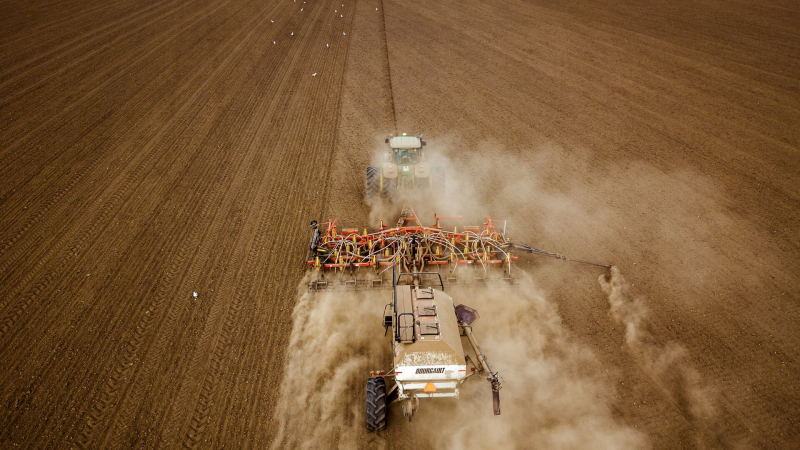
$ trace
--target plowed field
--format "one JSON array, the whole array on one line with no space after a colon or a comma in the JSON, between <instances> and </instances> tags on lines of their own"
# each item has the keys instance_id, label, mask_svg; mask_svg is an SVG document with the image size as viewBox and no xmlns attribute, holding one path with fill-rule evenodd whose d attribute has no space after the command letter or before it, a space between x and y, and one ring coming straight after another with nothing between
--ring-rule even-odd
<instances>
[{"instance_id":1,"label":"plowed field","mask_svg":"<svg viewBox=\"0 0 800 450\"><path fill-rule=\"evenodd\" d=\"M796 1L548 1L204 0L29 2L0 1L0 425L0 448L268 447L278 432L275 413L311 220L338 217L347 226L363 226L373 219L364 201L363 173L389 132L426 133L430 152L448 160L449 195L475 211L506 219L516 239L579 258L615 262L646 312L640 317L649 348L681 348L680 363L697 377L663 380L626 336L626 322L613 315L593 269L530 257L523 267L555 308L571 342L591 352L612 391L609 402L613 421L642 433L653 448L797 448L800 442L800 15ZM354 445L425 448L434 443L392 409L390 428L376 436L363 433ZM713 407L699 416L673 383L702 385Z\"/></svg>"}]
</instances>

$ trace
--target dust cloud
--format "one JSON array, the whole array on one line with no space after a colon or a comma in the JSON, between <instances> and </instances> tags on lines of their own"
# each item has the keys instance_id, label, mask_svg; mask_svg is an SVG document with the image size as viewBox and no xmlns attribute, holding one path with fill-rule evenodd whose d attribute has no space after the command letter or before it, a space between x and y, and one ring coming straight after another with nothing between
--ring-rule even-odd
<instances>
[{"instance_id":1,"label":"dust cloud","mask_svg":"<svg viewBox=\"0 0 800 450\"><path fill-rule=\"evenodd\" d=\"M674 401L685 417L689 418L697 434L697 446L702 449L709 442L718 442L716 416L716 392L704 382L701 375L690 362L686 349L678 343L673 341L662 343L647 329L648 311L642 298L631 296L630 285L615 266L608 274L601 275L597 280L608 298L611 315L615 321L625 327L625 339L627 348L648 375L663 392Z\"/></svg>"},{"instance_id":2,"label":"dust cloud","mask_svg":"<svg viewBox=\"0 0 800 450\"><path fill-rule=\"evenodd\" d=\"M493 366L506 380L501 392L502 416L492 416L490 383L476 377L464 383L460 400L422 401L412 424L405 424L396 404L390 407L388 430L368 435L364 426L364 384L370 370L390 366L390 342L383 339L380 313L390 297L385 291L309 294L301 283L279 402L274 415L280 426L273 448L385 447L392 436L417 446L497 448L650 448L648 435L622 422L617 410L619 398L611 381L619 376L619 369L601 361L591 348L571 337L555 302L544 295L554 283L573 282L574 267L564 264L562 269L516 269L519 287L489 287L449 291L456 301L478 309L482 317L474 326L475 333ZM517 241L578 258L610 263L617 258L672 267L663 277L683 289L709 282L725 283L706 261L718 254L710 239L724 229L734 228L712 183L690 172L664 172L635 161L598 162L588 153L546 145L535 151L516 153L491 142L480 142L467 150L462 141L453 137L437 139L425 151L431 166L445 167L447 192L411 194L409 200L425 226L433 223L433 214L464 217L459 221L443 220L442 227L482 224L487 213ZM625 344L631 357L698 430L698 445L713 431L715 418L714 391L691 364L687 350L674 340L662 345L648 327L645 303L629 296L626 282L616 269L608 279L600 277L614 323L626 326ZM375 228L380 218L393 227L403 202L378 201L370 206L370 225ZM381 165L384 147L373 153L372 165ZM593 276L587 276L584 284L591 285Z\"/></svg>"},{"instance_id":3,"label":"dust cloud","mask_svg":"<svg viewBox=\"0 0 800 450\"><path fill-rule=\"evenodd\" d=\"M460 400L449 404L422 400L419 424L422 433L433 436L436 447L456 449L471 447L484 448L615 449L649 448L649 442L644 434L618 421L613 414L615 391L603 366L590 349L575 342L562 322L555 304L538 289L532 275L520 272L518 287L502 286L450 290L456 304L463 303L478 310L482 318L473 324L474 332L493 367L505 379L501 394L502 415L493 416L490 384L477 376L465 382Z\"/></svg>"},{"instance_id":4,"label":"dust cloud","mask_svg":"<svg viewBox=\"0 0 800 450\"><path fill-rule=\"evenodd\" d=\"M387 354L388 343L380 339L384 332L379 314L387 301L384 296L358 292L309 292L306 287L311 278L307 276L298 288L298 299L292 315L293 325L285 362L279 400L273 416L278 423L278 433L271 448L358 448L359 436L365 434L363 385L370 370L380 369L381 357Z\"/></svg>"},{"instance_id":5,"label":"dust cloud","mask_svg":"<svg viewBox=\"0 0 800 450\"><path fill-rule=\"evenodd\" d=\"M591 151L546 144L539 145L535 150L513 150L491 141L472 142L452 136L429 140L425 152L432 166L444 166L447 176L447 191L413 201L416 211L426 224L432 223L433 213L443 216L464 216L464 221L442 221L447 228L459 225L480 225L488 214L498 224L507 224L508 234L512 239L576 258L618 264L634 277L633 264L662 268L656 281L678 294L688 294L693 289L723 288L732 283L758 283L757 275L742 265L721 264L733 256L739 260L762 260L764 255L757 255L743 243L749 242L748 225L730 213L735 204L714 181L690 168L665 170L639 160L616 160L612 158L599 158ZM681 301L694 302L698 296L680 295ZM727 236L728 246L719 246L719 236Z\"/></svg>"},{"instance_id":6,"label":"dust cloud","mask_svg":"<svg viewBox=\"0 0 800 450\"><path fill-rule=\"evenodd\" d=\"M518 287L501 286L451 290L455 303L463 303L478 309L482 317L472 327L493 367L505 379L501 394L502 416L493 416L490 383L476 376L466 382L460 400L421 400L419 412L411 426L416 444L458 449L476 445L480 448L525 448L532 444L555 449L602 448L650 448L645 435L617 421L612 412L615 392L607 377L606 371L590 350L573 341L561 321L555 305L544 297L529 274L521 273ZM390 342L383 338L380 313L389 296L388 291L351 291L308 293L304 282L293 316L293 326L279 402L274 415L279 431L272 448L354 448L366 446L369 438L364 426L364 384L370 370L388 368L390 364ZM390 408L390 426L402 426L402 415L396 405ZM367 446L378 447L386 445L384 433L378 433Z\"/></svg>"}]
</instances>

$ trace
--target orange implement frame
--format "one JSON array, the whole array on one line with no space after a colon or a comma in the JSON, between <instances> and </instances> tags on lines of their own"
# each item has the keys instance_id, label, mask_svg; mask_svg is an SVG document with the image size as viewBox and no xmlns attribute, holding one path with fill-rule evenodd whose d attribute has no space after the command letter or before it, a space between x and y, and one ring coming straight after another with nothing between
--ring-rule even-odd
<instances>
[{"instance_id":1,"label":"orange implement frame","mask_svg":"<svg viewBox=\"0 0 800 450\"><path fill-rule=\"evenodd\" d=\"M512 263L519 258L510 254L513 246L503 233L495 228L492 220L488 215L482 226L466 226L459 230L457 226L451 231L443 229L440 220L445 219L459 219L463 217L441 217L434 214L435 222L434 226L424 226L410 207L405 208L395 228L390 228L381 221L379 229L372 232L365 230L360 234L357 228L344 228L340 233L337 229L338 218L321 224L312 224L316 238L312 240L306 265L320 271L371 268L377 271L394 264L410 269L423 270L425 266L469 265L488 267L502 266L508 274Z\"/></svg>"}]
</instances>

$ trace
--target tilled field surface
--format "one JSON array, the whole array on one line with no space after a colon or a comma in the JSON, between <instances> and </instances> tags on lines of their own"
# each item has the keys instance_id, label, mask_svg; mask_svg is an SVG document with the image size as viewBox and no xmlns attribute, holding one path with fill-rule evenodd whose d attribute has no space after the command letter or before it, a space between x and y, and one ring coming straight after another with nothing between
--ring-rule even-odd
<instances>
[{"instance_id":1,"label":"tilled field surface","mask_svg":"<svg viewBox=\"0 0 800 450\"><path fill-rule=\"evenodd\" d=\"M800 131L800 11L793 2L590 1L573 4L553 1L224 1L86 2L1 2L0 7L0 443L0 447L176 448L289 446L303 430L285 428L277 416L293 321L310 220L338 217L344 226L360 227L376 220L363 200L363 174L390 132L426 133L427 151L448 166L448 191L439 213L505 219L515 239L579 258L615 262L628 290L603 292L595 269L527 257L522 268L549 309L558 339L585 356L572 370L603 388L556 415L541 386L525 386L530 397L529 428L552 429L548 447L586 448L566 434L552 441L556 429L569 430L571 410L593 402L634 440L594 442L599 448L633 443L656 448L794 448L800 445L800 285ZM410 425L393 409L388 430L367 435L356 416L341 423L359 430L354 441L310 442L310 446L421 448L456 442L435 426L437 409L424 407ZM535 447L543 434L511 426L503 446ZM470 424L490 432L523 419L506 415ZM361 379L353 379L354 395L340 409L362 404ZM381 320L372 305L346 320ZM511 392L525 380L500 368ZM492 330L491 311L475 327ZM544 346L543 361L556 357Z\"/></svg>"}]
</instances>

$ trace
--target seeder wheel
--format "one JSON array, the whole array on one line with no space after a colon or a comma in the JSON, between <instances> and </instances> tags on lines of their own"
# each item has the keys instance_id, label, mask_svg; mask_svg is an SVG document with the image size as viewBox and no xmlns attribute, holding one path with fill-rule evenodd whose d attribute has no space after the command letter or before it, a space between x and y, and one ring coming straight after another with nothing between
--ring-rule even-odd
<instances>
[{"instance_id":1,"label":"seeder wheel","mask_svg":"<svg viewBox=\"0 0 800 450\"><path fill-rule=\"evenodd\" d=\"M418 408L418 404L419 400L415 397L409 397L407 400L403 401L402 407L404 415L410 423L415 412Z\"/></svg>"}]
</instances>

